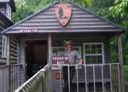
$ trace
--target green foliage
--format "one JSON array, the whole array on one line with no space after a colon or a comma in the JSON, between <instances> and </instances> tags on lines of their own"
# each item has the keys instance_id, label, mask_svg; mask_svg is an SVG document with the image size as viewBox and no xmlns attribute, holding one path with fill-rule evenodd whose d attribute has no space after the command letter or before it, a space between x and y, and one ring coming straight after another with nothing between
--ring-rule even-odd
<instances>
[{"instance_id":1,"label":"green foliage","mask_svg":"<svg viewBox=\"0 0 128 92\"><path fill-rule=\"evenodd\" d=\"M127 82L128 82L128 66L125 66L123 67L124 71L124 77Z\"/></svg>"},{"instance_id":2,"label":"green foliage","mask_svg":"<svg viewBox=\"0 0 128 92\"><path fill-rule=\"evenodd\" d=\"M117 41L117 37L115 37L111 39L110 45L111 55L111 59L113 63L117 63L119 61L118 58L118 48Z\"/></svg>"},{"instance_id":3,"label":"green foliage","mask_svg":"<svg viewBox=\"0 0 128 92\"><path fill-rule=\"evenodd\" d=\"M90 6L91 4L91 0L86 0L87 5Z\"/></svg>"},{"instance_id":4,"label":"green foliage","mask_svg":"<svg viewBox=\"0 0 128 92\"><path fill-rule=\"evenodd\" d=\"M51 0L30 0L32 1L28 0L15 0L16 4L16 8L17 10L15 14L14 12L12 18L14 22L17 22L30 15L36 12L45 7L50 3L53 1Z\"/></svg>"},{"instance_id":5,"label":"green foliage","mask_svg":"<svg viewBox=\"0 0 128 92\"><path fill-rule=\"evenodd\" d=\"M113 17L118 17L123 18L124 17L128 18L127 14L128 12L128 0L115 0L114 4L116 4L114 6L110 7L110 11L112 12Z\"/></svg>"},{"instance_id":6,"label":"green foliage","mask_svg":"<svg viewBox=\"0 0 128 92\"><path fill-rule=\"evenodd\" d=\"M128 65L128 55L126 55L125 59L126 57L126 65Z\"/></svg>"},{"instance_id":7,"label":"green foliage","mask_svg":"<svg viewBox=\"0 0 128 92\"><path fill-rule=\"evenodd\" d=\"M21 0L16 0L16 9L17 9L15 14L14 12L12 18L14 22L17 22L27 16L31 14L32 14L32 13L26 5L26 2L23 0L19 1Z\"/></svg>"}]
</instances>

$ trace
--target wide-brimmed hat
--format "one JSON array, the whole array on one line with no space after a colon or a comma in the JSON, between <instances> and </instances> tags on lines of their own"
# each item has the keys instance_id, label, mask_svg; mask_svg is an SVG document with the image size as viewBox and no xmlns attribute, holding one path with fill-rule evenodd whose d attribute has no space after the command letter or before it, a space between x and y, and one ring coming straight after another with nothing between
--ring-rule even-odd
<instances>
[{"instance_id":1,"label":"wide-brimmed hat","mask_svg":"<svg viewBox=\"0 0 128 92\"><path fill-rule=\"evenodd\" d=\"M70 45L72 45L72 41L68 40L70 41L66 41L65 44L65 46Z\"/></svg>"}]
</instances>

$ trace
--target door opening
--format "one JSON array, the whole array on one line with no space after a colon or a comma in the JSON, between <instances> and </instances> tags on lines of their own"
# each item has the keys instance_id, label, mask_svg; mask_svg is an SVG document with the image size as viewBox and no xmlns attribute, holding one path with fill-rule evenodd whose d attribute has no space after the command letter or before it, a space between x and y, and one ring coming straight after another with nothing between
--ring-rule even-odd
<instances>
[{"instance_id":1,"label":"door opening","mask_svg":"<svg viewBox=\"0 0 128 92\"><path fill-rule=\"evenodd\" d=\"M26 41L26 59L27 67L26 68L27 78L29 78L34 75L37 71L44 67L47 63L47 50L48 52L47 47L47 41L45 40L28 40L30 41Z\"/></svg>"}]
</instances>

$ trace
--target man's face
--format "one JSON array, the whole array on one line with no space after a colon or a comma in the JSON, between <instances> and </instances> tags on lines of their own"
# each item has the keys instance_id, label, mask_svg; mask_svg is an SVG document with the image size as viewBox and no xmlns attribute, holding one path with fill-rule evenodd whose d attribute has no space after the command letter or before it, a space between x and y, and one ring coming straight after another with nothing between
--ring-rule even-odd
<instances>
[{"instance_id":1,"label":"man's face","mask_svg":"<svg viewBox=\"0 0 128 92\"><path fill-rule=\"evenodd\" d=\"M71 51L72 47L69 43L66 47L67 50L70 51Z\"/></svg>"}]
</instances>

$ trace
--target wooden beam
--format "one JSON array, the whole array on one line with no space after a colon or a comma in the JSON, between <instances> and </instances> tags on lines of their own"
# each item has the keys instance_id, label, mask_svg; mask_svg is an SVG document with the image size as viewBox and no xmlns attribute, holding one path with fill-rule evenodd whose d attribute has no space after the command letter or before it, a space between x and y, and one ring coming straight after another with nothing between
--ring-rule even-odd
<instances>
[{"instance_id":1,"label":"wooden beam","mask_svg":"<svg viewBox=\"0 0 128 92\"><path fill-rule=\"evenodd\" d=\"M124 80L124 76L123 65L123 61L122 48L121 35L121 33L119 33L118 36L118 54L120 66L120 70L121 76L120 74L121 80L121 92L125 92L125 87Z\"/></svg>"},{"instance_id":2,"label":"wooden beam","mask_svg":"<svg viewBox=\"0 0 128 92\"><path fill-rule=\"evenodd\" d=\"M20 48L20 40L18 40L17 43L17 64L20 64L21 50L20 52L21 49ZM18 79L18 83L17 83L19 88L20 84L20 73L21 67L19 67L17 71L18 71L18 76L17 74Z\"/></svg>"},{"instance_id":3,"label":"wooden beam","mask_svg":"<svg viewBox=\"0 0 128 92\"><path fill-rule=\"evenodd\" d=\"M8 35L7 38L7 65L10 65L10 35Z\"/></svg>"}]
</instances>

